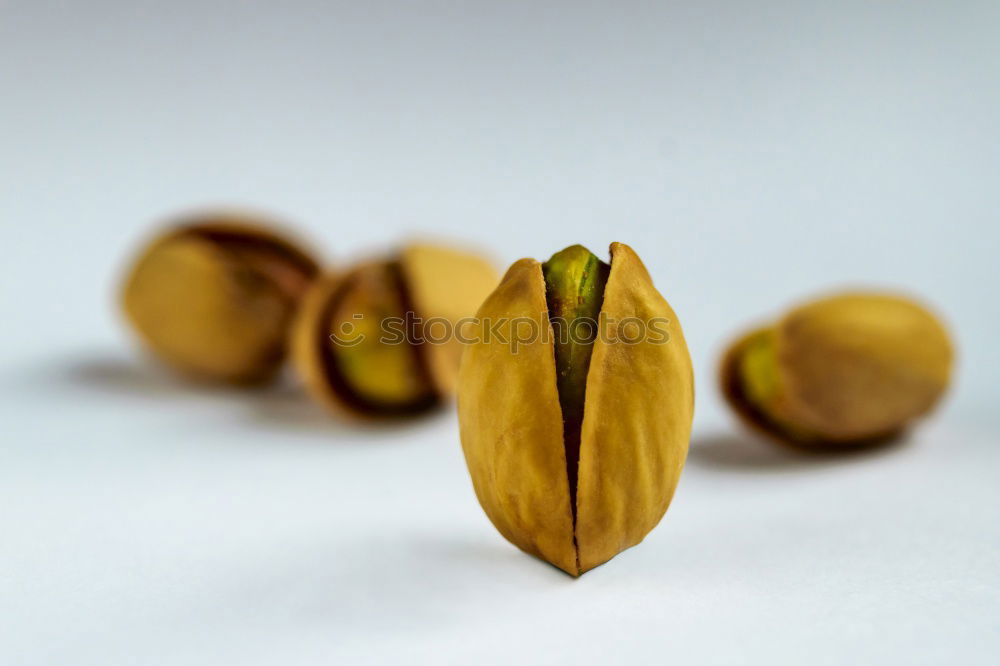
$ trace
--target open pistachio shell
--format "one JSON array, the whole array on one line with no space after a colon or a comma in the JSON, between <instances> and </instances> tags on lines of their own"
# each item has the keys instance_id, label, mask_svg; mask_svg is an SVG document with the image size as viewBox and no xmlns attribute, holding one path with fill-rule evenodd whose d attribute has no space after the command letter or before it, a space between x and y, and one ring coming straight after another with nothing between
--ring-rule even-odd
<instances>
[{"instance_id":1,"label":"open pistachio shell","mask_svg":"<svg viewBox=\"0 0 1000 666\"><path fill-rule=\"evenodd\" d=\"M413 415L433 409L453 394L461 346L451 333L463 318L471 318L477 306L495 285L498 276L488 261L470 252L426 244L409 245L395 255L359 264L342 273L322 276L308 293L293 328L292 344L294 365L312 395L339 414L351 417L372 418Z\"/></svg>"},{"instance_id":2,"label":"open pistachio shell","mask_svg":"<svg viewBox=\"0 0 1000 666\"><path fill-rule=\"evenodd\" d=\"M720 374L723 393L737 414L747 423L781 441L805 447L826 449L859 447L891 439L933 408L948 387L953 359L953 346L943 325L932 313L909 299L891 294L871 292L846 292L825 297L793 309L773 325L756 330L737 340L724 355Z\"/></svg>"},{"instance_id":3,"label":"open pistachio shell","mask_svg":"<svg viewBox=\"0 0 1000 666\"><path fill-rule=\"evenodd\" d=\"M621 321L657 322L665 336L648 335L637 341L606 332L595 336L587 370L575 489L572 485L557 371L556 345L542 264L530 258L515 263L479 310L476 341L465 349L460 373L458 401L462 445L478 501L499 532L516 546L576 576L612 558L621 551L640 542L661 519L671 501L686 458L694 406L694 393L691 361L679 322L666 300L658 293L639 257L626 245L614 242L600 313L610 331Z\"/></svg>"},{"instance_id":4,"label":"open pistachio shell","mask_svg":"<svg viewBox=\"0 0 1000 666\"><path fill-rule=\"evenodd\" d=\"M186 220L162 234L146 247L129 271L120 297L124 314L147 348L167 364L191 376L232 383L264 382L277 372L285 356L287 331L299 301L318 271L317 263L308 252L266 222L247 216L220 214Z\"/></svg>"},{"instance_id":5,"label":"open pistachio shell","mask_svg":"<svg viewBox=\"0 0 1000 666\"><path fill-rule=\"evenodd\" d=\"M439 392L449 396L454 394L458 378L458 371L464 346L456 332L470 323L477 309L499 280L497 267L477 253L428 243L415 243L401 249L399 266L412 308L424 321L419 334L428 341L423 347L427 367L433 382Z\"/></svg>"}]
</instances>

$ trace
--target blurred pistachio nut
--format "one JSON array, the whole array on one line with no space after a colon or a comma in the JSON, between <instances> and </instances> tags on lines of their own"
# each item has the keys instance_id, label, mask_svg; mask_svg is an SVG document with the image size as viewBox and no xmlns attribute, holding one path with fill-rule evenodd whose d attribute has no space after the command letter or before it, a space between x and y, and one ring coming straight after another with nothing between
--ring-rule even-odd
<instances>
[{"instance_id":1,"label":"blurred pistachio nut","mask_svg":"<svg viewBox=\"0 0 1000 666\"><path fill-rule=\"evenodd\" d=\"M745 422L781 441L809 448L830 449L864 446L891 439L933 408L949 385L954 351L945 327L931 312L905 297L884 293L858 291L834 294L796 307L770 326L755 330L738 339L725 354L720 369L722 391L730 405Z\"/></svg>"},{"instance_id":2,"label":"blurred pistachio nut","mask_svg":"<svg viewBox=\"0 0 1000 666\"><path fill-rule=\"evenodd\" d=\"M300 299L318 273L318 265L309 252L266 221L247 215L220 213L189 218L170 228L146 246L128 272L120 298L125 317L147 348L168 365L197 378L232 383L259 383L274 377L285 357L288 330Z\"/></svg>"},{"instance_id":3,"label":"blurred pistachio nut","mask_svg":"<svg viewBox=\"0 0 1000 666\"><path fill-rule=\"evenodd\" d=\"M433 409L454 393L462 346L457 331L497 283L497 270L484 258L471 252L429 244L412 244L393 255L358 264L344 272L322 276L308 292L293 328L293 361L296 369L313 397L342 415L366 418L413 415Z\"/></svg>"},{"instance_id":4,"label":"blurred pistachio nut","mask_svg":"<svg viewBox=\"0 0 1000 666\"><path fill-rule=\"evenodd\" d=\"M576 577L641 541L660 521L672 498L686 458L693 414L694 392L691 361L681 327L671 307L654 286L640 258L625 244L613 243L610 266L580 246L568 247L543 264L531 258L515 262L477 313L479 332L463 353L458 395L461 441L477 498L497 530L515 545Z\"/></svg>"}]
</instances>

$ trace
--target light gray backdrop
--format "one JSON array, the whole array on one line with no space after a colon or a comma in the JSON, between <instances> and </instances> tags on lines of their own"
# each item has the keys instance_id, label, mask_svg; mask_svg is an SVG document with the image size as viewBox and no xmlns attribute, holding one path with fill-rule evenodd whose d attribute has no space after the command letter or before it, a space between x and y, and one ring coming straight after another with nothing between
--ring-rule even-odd
<instances>
[{"instance_id":1,"label":"light gray backdrop","mask_svg":"<svg viewBox=\"0 0 1000 666\"><path fill-rule=\"evenodd\" d=\"M4 320L0 341L0 662L7 664L376 663L410 657L430 663L941 663L993 663L998 648L997 334L998 177L1000 173L1000 3L984 2L151 2L0 0L0 271ZM213 202L260 206L293 220L338 261L417 234L457 238L489 248L502 264L581 242L602 253L613 239L633 244L682 320L697 368L698 408L690 463L670 513L646 542L576 582L517 551L498 536L477 507L464 470L452 412L396 430L359 431L338 425L291 390L247 395L187 388L142 361L116 318L112 296L125 259L159 217ZM961 352L956 387L938 416L906 446L848 460L806 459L774 451L732 426L713 384L716 356L735 332L808 294L843 284L888 286L918 293L949 321Z\"/></svg>"}]
</instances>

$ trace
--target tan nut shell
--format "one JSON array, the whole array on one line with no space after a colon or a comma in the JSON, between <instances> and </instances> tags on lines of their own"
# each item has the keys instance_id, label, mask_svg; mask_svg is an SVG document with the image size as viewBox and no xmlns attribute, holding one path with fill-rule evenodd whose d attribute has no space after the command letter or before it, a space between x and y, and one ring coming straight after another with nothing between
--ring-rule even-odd
<instances>
[{"instance_id":1,"label":"tan nut shell","mask_svg":"<svg viewBox=\"0 0 1000 666\"><path fill-rule=\"evenodd\" d=\"M471 318L482 301L498 283L498 272L487 259L473 252L429 243L415 243L405 246L397 255L375 261L398 263L408 300L415 315L423 320L442 319L452 328L464 318ZM317 280L307 294L293 326L292 341L292 360L310 395L340 416L365 419L376 416L352 399L347 388L328 367L326 348L331 342L329 338L328 305L335 299L353 271L360 270L370 262L358 264L342 273L330 273ZM441 344L418 344L418 352L434 390L435 400L416 407L416 412L431 409L453 395L462 345L451 336ZM443 330L431 332L443 337Z\"/></svg>"},{"instance_id":2,"label":"tan nut shell","mask_svg":"<svg viewBox=\"0 0 1000 666\"><path fill-rule=\"evenodd\" d=\"M611 244L611 267L601 312L618 322L628 317L669 319L669 343L622 344L599 339L594 343L587 383L579 462L576 525L572 515L554 356L541 263L529 258L515 262L479 311L479 341L467 347L461 367L458 400L462 446L478 500L494 525L511 543L575 576L602 564L621 551L640 542L659 522L671 501L686 458L693 414L694 394L691 361L679 322L670 306L653 285L640 259L626 244ZM509 339L514 318L522 318L522 331L529 320L550 334L519 347L516 352L494 335L484 341L485 329L505 319L508 323L495 328Z\"/></svg>"},{"instance_id":3,"label":"tan nut shell","mask_svg":"<svg viewBox=\"0 0 1000 666\"><path fill-rule=\"evenodd\" d=\"M428 243L418 243L403 248L400 257L400 265L414 311L425 321L425 335L436 343L423 345L427 364L434 383L442 395L452 396L456 389L459 367L464 346L456 335L446 336L441 320L448 322L452 328L471 318L488 294L496 287L500 277L496 268L492 263L476 253ZM439 320L436 325L430 320Z\"/></svg>"},{"instance_id":4,"label":"tan nut shell","mask_svg":"<svg viewBox=\"0 0 1000 666\"><path fill-rule=\"evenodd\" d=\"M822 298L793 309L769 329L755 330L736 341L724 355L720 370L723 393L734 410L746 422L781 441L817 448L861 446L891 438L934 407L948 386L953 358L953 347L944 326L933 314L907 298L885 293L865 292L845 292ZM813 434L813 438L794 437L752 406L743 395L737 369L742 350L757 336L768 330L774 335L780 380L784 387L782 407L789 422Z\"/></svg>"},{"instance_id":5,"label":"tan nut shell","mask_svg":"<svg viewBox=\"0 0 1000 666\"><path fill-rule=\"evenodd\" d=\"M267 380L277 372L284 358L287 329L301 293L319 270L316 261L293 241L254 218L224 214L198 218L175 225L148 245L133 265L125 281L121 295L123 313L148 349L169 365L189 375L223 382L246 383Z\"/></svg>"}]
</instances>

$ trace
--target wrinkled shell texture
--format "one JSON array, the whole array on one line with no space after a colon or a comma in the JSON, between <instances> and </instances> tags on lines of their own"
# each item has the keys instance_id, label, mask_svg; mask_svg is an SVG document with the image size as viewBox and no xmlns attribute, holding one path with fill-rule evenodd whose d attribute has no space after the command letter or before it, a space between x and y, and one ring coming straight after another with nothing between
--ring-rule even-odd
<instances>
[{"instance_id":1,"label":"wrinkled shell texture","mask_svg":"<svg viewBox=\"0 0 1000 666\"><path fill-rule=\"evenodd\" d=\"M820 439L812 444L819 447L860 445L885 440L906 428L914 420L929 411L939 400L949 384L954 350L946 330L933 314L907 298L874 292L847 292L827 297L793 309L772 327L776 348L777 368L783 389L782 409L789 421L814 433ZM736 359L758 330L737 341L726 354L722 367L723 390L733 408L749 423L780 439L797 442L744 400L736 373Z\"/></svg>"},{"instance_id":2,"label":"wrinkled shell texture","mask_svg":"<svg viewBox=\"0 0 1000 666\"><path fill-rule=\"evenodd\" d=\"M694 389L690 356L676 315L654 286L643 264L629 247L615 242L602 311L612 319L666 317L670 339L666 344L625 344L599 339L594 344L587 381L578 473L576 524L571 507L553 346L541 264L529 258L516 262L479 310L480 337L490 325L509 338L514 327L529 327L528 320L550 334L514 349L495 336L466 347L459 379L459 413L462 444L477 498L493 524L512 544L576 576L605 562L618 553L640 542L664 515L674 493L687 455L694 404ZM509 323L519 317L525 318L519 325Z\"/></svg>"},{"instance_id":3,"label":"wrinkled shell texture","mask_svg":"<svg viewBox=\"0 0 1000 666\"><path fill-rule=\"evenodd\" d=\"M303 292L318 266L306 253L278 235L257 225L223 221L214 223L184 225L171 230L151 243L136 261L126 279L121 297L124 314L147 347L164 362L190 375L220 381L244 383L267 380L278 370L285 355L286 333L296 307L299 286ZM217 238L235 239L238 250Z\"/></svg>"},{"instance_id":4,"label":"wrinkled shell texture","mask_svg":"<svg viewBox=\"0 0 1000 666\"><path fill-rule=\"evenodd\" d=\"M496 271L488 261L473 253L435 245L415 244L404 248L397 257L383 262L397 262L405 290L404 299L419 319L442 318L452 327L462 318L473 316L476 308L496 285L498 278ZM292 350L295 367L313 396L342 416L366 419L377 415L349 395L350 390L329 366L330 326L329 317L331 301L342 297L340 290L348 284L352 273L365 268L363 263L342 274L328 274L316 282L307 294L293 328ZM455 349L456 342L451 340L442 345L419 343L416 348L424 381L430 382L432 398L414 406L412 411L424 411L435 406L453 394L461 348ZM380 308L373 306L364 310L376 311Z\"/></svg>"}]
</instances>

